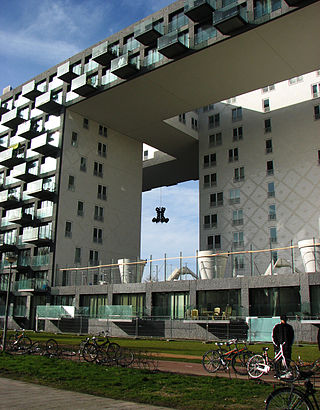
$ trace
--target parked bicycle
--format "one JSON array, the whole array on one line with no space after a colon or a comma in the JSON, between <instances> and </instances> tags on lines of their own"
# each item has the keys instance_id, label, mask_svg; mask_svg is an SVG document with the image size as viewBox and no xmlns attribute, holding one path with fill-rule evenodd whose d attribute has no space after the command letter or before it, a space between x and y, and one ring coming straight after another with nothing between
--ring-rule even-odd
<instances>
[{"instance_id":1,"label":"parked bicycle","mask_svg":"<svg viewBox=\"0 0 320 410\"><path fill-rule=\"evenodd\" d=\"M15 332L9 336L8 342L7 345L7 350L11 352L13 352L17 354L26 354L30 348L32 344L32 343L31 339L27 336L25 335L25 331L23 328L21 331L15 330Z\"/></svg>"},{"instance_id":2,"label":"parked bicycle","mask_svg":"<svg viewBox=\"0 0 320 410\"><path fill-rule=\"evenodd\" d=\"M275 373L275 377L282 379L297 380L299 373L298 367L293 360L288 365L283 352L283 344L281 344L279 350L273 359L269 358L268 352L269 348L264 346L262 355L258 354L251 357L247 364L247 370L250 377L255 379L259 378L263 375L268 374L272 369Z\"/></svg>"},{"instance_id":3,"label":"parked bicycle","mask_svg":"<svg viewBox=\"0 0 320 410\"><path fill-rule=\"evenodd\" d=\"M217 349L208 351L203 355L202 362L204 369L210 373L213 373L217 371L222 368L229 371L230 365L236 373L242 375L247 374L247 363L249 359L253 356L253 352L249 351L246 344L240 348L239 347L240 342L236 339L233 339L227 342L218 342L214 343L219 347ZM226 345L229 350L227 350L221 347ZM235 345L233 349L231 349L231 345Z\"/></svg>"},{"instance_id":4,"label":"parked bicycle","mask_svg":"<svg viewBox=\"0 0 320 410\"><path fill-rule=\"evenodd\" d=\"M109 337L103 332L99 334L99 338L94 337L88 338L80 344L79 352L80 356L84 358L85 361L90 362L96 362L102 364L111 364L117 361L120 357L120 345L116 343L110 341Z\"/></svg>"},{"instance_id":5,"label":"parked bicycle","mask_svg":"<svg viewBox=\"0 0 320 410\"><path fill-rule=\"evenodd\" d=\"M275 389L268 397L265 401L266 405L266 410L279 409L313 410L315 409L319 410L319 406L315 395L316 391L313 384L310 379L315 375L315 372L311 370L307 371L300 370L299 377L305 380L304 385L304 389L296 386L292 382L290 386L282 387Z\"/></svg>"}]
</instances>

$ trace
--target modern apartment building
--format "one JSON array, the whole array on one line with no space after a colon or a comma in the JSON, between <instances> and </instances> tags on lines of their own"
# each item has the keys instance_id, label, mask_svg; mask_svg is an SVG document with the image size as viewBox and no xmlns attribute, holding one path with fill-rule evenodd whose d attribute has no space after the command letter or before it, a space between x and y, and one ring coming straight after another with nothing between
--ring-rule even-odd
<instances>
[{"instance_id":1,"label":"modern apartment building","mask_svg":"<svg viewBox=\"0 0 320 410\"><path fill-rule=\"evenodd\" d=\"M318 100L319 72L314 72L292 80L292 73L303 74L320 67L312 47L301 47L301 59L295 60L294 40L304 45L318 25L314 18L318 10L316 2L280 1L179 0L166 8L87 49L14 89L5 89L1 97L0 150L1 263L4 274L14 267L12 320L34 328L37 305L73 305L77 308L95 309L99 305L129 304L141 307L143 314L163 313L170 303L179 303L178 318L186 312L188 305L208 305L204 292L217 288L217 282L210 281L189 293L183 284L167 283L165 288L147 284L127 284L142 276L136 272L133 280L124 280L121 271L104 273L105 281L98 274L82 275L81 267L116 264L120 259L136 260L140 255L141 192L157 187L200 178L200 250L214 252L264 248L318 236L318 216L315 204L319 196L317 181L319 154L317 143L319 108ZM229 258L226 276L231 280L227 286L236 289L235 314L249 314L249 286L241 284L241 276L248 276L249 264L241 254ZM255 47L273 63L273 71L248 57ZM143 165L143 142L162 152ZM3 312L7 285L7 275L0 275L0 306ZM260 275L268 268L268 259L254 261ZM302 21L309 19L308 29L292 30L292 25ZM14 252L18 260L11 266L6 257ZM242 70L230 64L234 53ZM277 33L280 28L287 34L279 42ZM259 87L258 91L223 100ZM273 86L268 85L289 78L295 83L281 82ZM278 58L284 48L288 50L286 56ZM220 68L216 64L211 68L212 61L221 61ZM272 251L274 262L278 259L276 251ZM241 56L238 47L246 51Z\"/></svg>"}]
</instances>

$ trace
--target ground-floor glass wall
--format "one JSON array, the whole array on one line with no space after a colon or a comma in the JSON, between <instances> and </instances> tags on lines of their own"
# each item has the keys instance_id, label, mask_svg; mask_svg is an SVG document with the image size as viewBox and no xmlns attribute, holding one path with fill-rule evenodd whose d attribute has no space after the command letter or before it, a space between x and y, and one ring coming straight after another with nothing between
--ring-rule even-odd
<instances>
[{"instance_id":1,"label":"ground-floor glass wall","mask_svg":"<svg viewBox=\"0 0 320 410\"><path fill-rule=\"evenodd\" d=\"M277 287L273 288L265 288L249 289L249 316L264 316L269 317L278 316L282 314L286 314L290 316L300 315L301 311L301 305L299 287Z\"/></svg>"},{"instance_id":2,"label":"ground-floor glass wall","mask_svg":"<svg viewBox=\"0 0 320 410\"><path fill-rule=\"evenodd\" d=\"M184 319L186 310L189 304L189 292L176 292L166 293L158 292L152 294L152 316L164 317L168 317L172 319Z\"/></svg>"},{"instance_id":3,"label":"ground-floor glass wall","mask_svg":"<svg viewBox=\"0 0 320 410\"><path fill-rule=\"evenodd\" d=\"M320 318L320 286L318 285L313 285L315 286L310 286L310 295L311 315Z\"/></svg>"},{"instance_id":4,"label":"ground-floor glass wall","mask_svg":"<svg viewBox=\"0 0 320 410\"><path fill-rule=\"evenodd\" d=\"M145 312L145 294L114 294L113 297L113 305L128 306L132 306L132 315L135 316L143 316Z\"/></svg>"},{"instance_id":5,"label":"ground-floor glass wall","mask_svg":"<svg viewBox=\"0 0 320 410\"><path fill-rule=\"evenodd\" d=\"M241 316L241 294L240 289L229 289L227 290L217 290L197 291L197 309L200 316L208 316L209 318L215 316Z\"/></svg>"},{"instance_id":6,"label":"ground-floor glass wall","mask_svg":"<svg viewBox=\"0 0 320 410\"><path fill-rule=\"evenodd\" d=\"M80 298L80 308L79 310L81 314L91 317L98 317L99 315L99 309L103 306L109 305L108 304L108 295L104 294L100 295L81 295Z\"/></svg>"}]
</instances>

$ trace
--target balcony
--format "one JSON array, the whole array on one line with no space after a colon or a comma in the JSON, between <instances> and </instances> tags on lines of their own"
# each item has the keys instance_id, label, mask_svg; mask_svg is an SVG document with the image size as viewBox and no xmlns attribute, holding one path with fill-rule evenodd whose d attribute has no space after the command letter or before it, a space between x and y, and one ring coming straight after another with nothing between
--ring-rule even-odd
<instances>
[{"instance_id":1,"label":"balcony","mask_svg":"<svg viewBox=\"0 0 320 410\"><path fill-rule=\"evenodd\" d=\"M35 82L36 81L31 81L31 82L27 84L22 87L22 96L29 99L30 100L35 101L35 99L43 93L43 92L38 89L37 88Z\"/></svg>"},{"instance_id":2,"label":"balcony","mask_svg":"<svg viewBox=\"0 0 320 410\"><path fill-rule=\"evenodd\" d=\"M158 39L158 49L159 53L170 59L173 59L179 57L189 51L189 49L183 42L179 37L178 31L176 30L174 31L169 33L163 36Z\"/></svg>"},{"instance_id":3,"label":"balcony","mask_svg":"<svg viewBox=\"0 0 320 410\"><path fill-rule=\"evenodd\" d=\"M7 218L9 222L23 226L34 226L35 222L36 222L33 215L29 213L27 213L21 208L7 212L9 213L8 218Z\"/></svg>"},{"instance_id":4,"label":"balcony","mask_svg":"<svg viewBox=\"0 0 320 410\"><path fill-rule=\"evenodd\" d=\"M11 190L8 190L0 192L0 206L5 209L12 209L17 208L22 205L21 204L21 199L20 192L11 192Z\"/></svg>"},{"instance_id":5,"label":"balcony","mask_svg":"<svg viewBox=\"0 0 320 410\"><path fill-rule=\"evenodd\" d=\"M53 201L55 200L57 195L55 185L52 181L52 183L47 183L43 181L45 180L39 180L29 183L27 186L26 194L39 199L44 200L48 200ZM2 206L1 202L0 205Z\"/></svg>"},{"instance_id":6,"label":"balcony","mask_svg":"<svg viewBox=\"0 0 320 410\"><path fill-rule=\"evenodd\" d=\"M138 41L144 45L149 46L154 45L157 43L157 39L163 35L162 30L153 23L152 19L149 19L135 26L134 31L134 38Z\"/></svg>"},{"instance_id":7,"label":"balcony","mask_svg":"<svg viewBox=\"0 0 320 410\"><path fill-rule=\"evenodd\" d=\"M71 87L71 91L76 93L81 96L86 97L91 95L97 91L97 83L96 78L97 80L97 75L92 76L94 77L90 77L85 73L80 76L72 81Z\"/></svg>"},{"instance_id":8,"label":"balcony","mask_svg":"<svg viewBox=\"0 0 320 410\"><path fill-rule=\"evenodd\" d=\"M0 116L5 113L9 111L9 109L7 107L7 103L2 103L0 99Z\"/></svg>"},{"instance_id":9,"label":"balcony","mask_svg":"<svg viewBox=\"0 0 320 410\"><path fill-rule=\"evenodd\" d=\"M58 114L61 110L63 106L62 103L60 103L56 93L51 92L53 91L49 91L36 98L35 105L36 108L41 110L49 114Z\"/></svg>"},{"instance_id":10,"label":"balcony","mask_svg":"<svg viewBox=\"0 0 320 410\"><path fill-rule=\"evenodd\" d=\"M56 158L58 157L60 153L59 142L59 132L55 133L53 133L47 132L33 139L31 143L31 150L39 153L43 155L51 157Z\"/></svg>"},{"instance_id":11,"label":"balcony","mask_svg":"<svg viewBox=\"0 0 320 410\"><path fill-rule=\"evenodd\" d=\"M250 27L247 16L247 11L246 6L240 5L233 5L237 3L233 3L227 6L226 7L214 12L213 19L213 24L215 28L225 35L231 35L239 32ZM246 5L246 3L243 4Z\"/></svg>"},{"instance_id":12,"label":"balcony","mask_svg":"<svg viewBox=\"0 0 320 410\"><path fill-rule=\"evenodd\" d=\"M131 58L129 54L125 54L111 61L111 73L116 76L123 79L126 79L131 77L138 73L139 69L137 65L138 64L133 63Z\"/></svg>"},{"instance_id":13,"label":"balcony","mask_svg":"<svg viewBox=\"0 0 320 410\"><path fill-rule=\"evenodd\" d=\"M211 0L186 0L184 8L184 14L190 19L194 22L201 22L203 21L212 19L212 15L214 10L214 4L215 2Z\"/></svg>"},{"instance_id":14,"label":"balcony","mask_svg":"<svg viewBox=\"0 0 320 410\"><path fill-rule=\"evenodd\" d=\"M21 163L23 164L18 165L13 168L11 173L10 176L26 182L31 182L36 180L40 178L37 174L37 167L30 168L30 164L28 163Z\"/></svg>"},{"instance_id":15,"label":"balcony","mask_svg":"<svg viewBox=\"0 0 320 410\"><path fill-rule=\"evenodd\" d=\"M17 237L14 235L7 235L7 233L2 233L4 234L0 234L0 252L17 252L18 248L17 247ZM8 232L13 232L11 231L10 231Z\"/></svg>"},{"instance_id":16,"label":"balcony","mask_svg":"<svg viewBox=\"0 0 320 410\"><path fill-rule=\"evenodd\" d=\"M44 279L40 279L35 278L31 279L27 279L16 281L14 284L14 290L20 292L45 292L49 289L48 285L48 281Z\"/></svg>"},{"instance_id":17,"label":"balcony","mask_svg":"<svg viewBox=\"0 0 320 410\"><path fill-rule=\"evenodd\" d=\"M0 165L10 168L20 164L24 162L25 160L25 146L23 145L17 144L10 148L9 148L1 153L0 161Z\"/></svg>"},{"instance_id":18,"label":"balcony","mask_svg":"<svg viewBox=\"0 0 320 410\"><path fill-rule=\"evenodd\" d=\"M67 61L67 62L57 68L57 77L61 80L68 83L71 83L73 79L77 78L79 76L78 75L74 70L69 61Z\"/></svg>"},{"instance_id":19,"label":"balcony","mask_svg":"<svg viewBox=\"0 0 320 410\"><path fill-rule=\"evenodd\" d=\"M43 254L41 255L37 255L32 257L31 264L32 267L42 267L46 266L50 264L50 254Z\"/></svg>"},{"instance_id":20,"label":"balcony","mask_svg":"<svg viewBox=\"0 0 320 410\"><path fill-rule=\"evenodd\" d=\"M32 272L31 263L31 256L28 255L28 256L19 255L18 257L17 264L17 270L20 272Z\"/></svg>"},{"instance_id":21,"label":"balcony","mask_svg":"<svg viewBox=\"0 0 320 410\"><path fill-rule=\"evenodd\" d=\"M105 42L92 49L92 60L99 64L106 67L110 67L111 61L117 57L117 54L109 48L109 46L108 42Z\"/></svg>"},{"instance_id":22,"label":"balcony","mask_svg":"<svg viewBox=\"0 0 320 410\"><path fill-rule=\"evenodd\" d=\"M286 3L291 7L293 7L306 6L306 5L314 3L317 0L285 0Z\"/></svg>"},{"instance_id":23,"label":"balcony","mask_svg":"<svg viewBox=\"0 0 320 410\"><path fill-rule=\"evenodd\" d=\"M20 124L24 122L25 120L20 114L20 110L17 108L14 109L5 113L1 116L1 122L0 124L6 127L13 129L17 128Z\"/></svg>"},{"instance_id":24,"label":"balcony","mask_svg":"<svg viewBox=\"0 0 320 410\"><path fill-rule=\"evenodd\" d=\"M22 242L34 244L38 246L48 246L52 245L53 239L52 229L47 226L39 226L41 227L31 228L25 228L23 231L22 238Z\"/></svg>"},{"instance_id":25,"label":"balcony","mask_svg":"<svg viewBox=\"0 0 320 410\"><path fill-rule=\"evenodd\" d=\"M17 131L17 135L18 135L29 140L30 140L36 136L39 135L40 131L40 127L38 123L32 120L29 120L19 125Z\"/></svg>"}]
</instances>

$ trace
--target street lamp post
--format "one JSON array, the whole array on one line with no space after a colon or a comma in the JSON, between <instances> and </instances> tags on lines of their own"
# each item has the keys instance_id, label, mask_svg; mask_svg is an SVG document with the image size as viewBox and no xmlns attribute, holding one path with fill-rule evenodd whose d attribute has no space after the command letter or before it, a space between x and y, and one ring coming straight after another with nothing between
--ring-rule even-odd
<instances>
[{"instance_id":1,"label":"street lamp post","mask_svg":"<svg viewBox=\"0 0 320 410\"><path fill-rule=\"evenodd\" d=\"M6 257L6 259L10 265L9 275L7 285L6 301L5 310L5 317L3 333L2 346L2 351L4 352L6 348L7 330L8 321L9 307L9 302L10 292L12 277L12 266L13 264L17 259L15 255L10 255Z\"/></svg>"}]
</instances>

